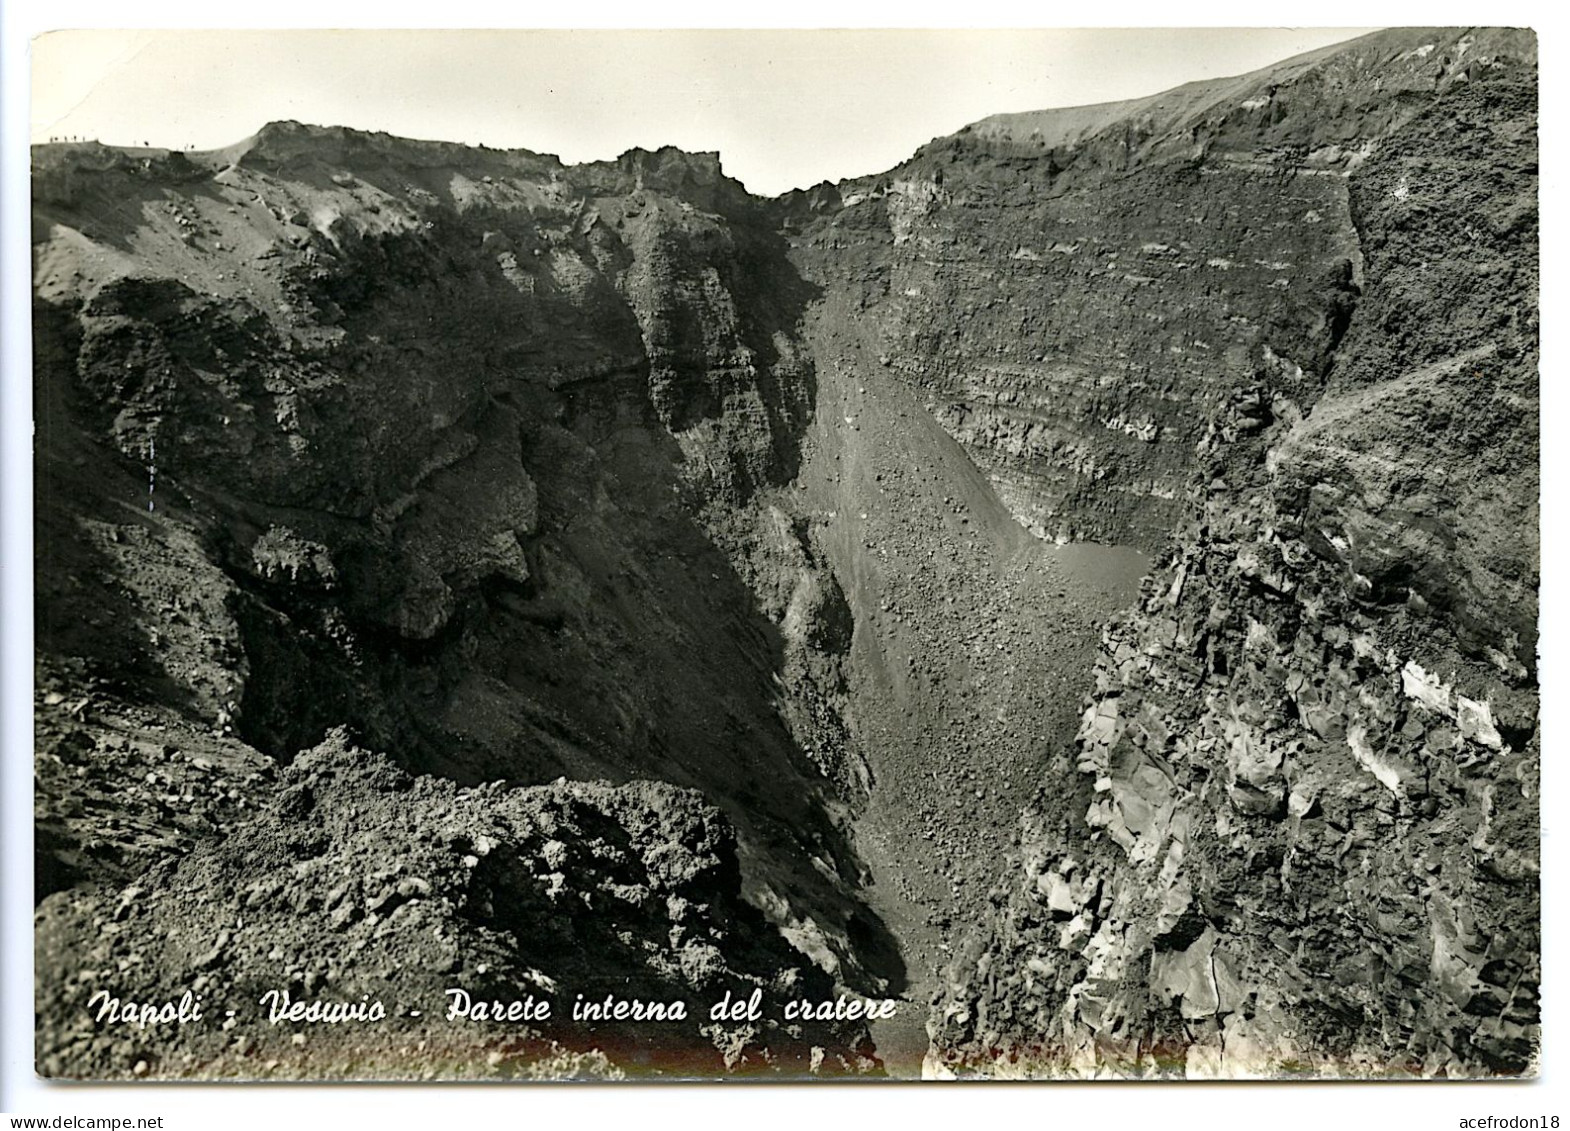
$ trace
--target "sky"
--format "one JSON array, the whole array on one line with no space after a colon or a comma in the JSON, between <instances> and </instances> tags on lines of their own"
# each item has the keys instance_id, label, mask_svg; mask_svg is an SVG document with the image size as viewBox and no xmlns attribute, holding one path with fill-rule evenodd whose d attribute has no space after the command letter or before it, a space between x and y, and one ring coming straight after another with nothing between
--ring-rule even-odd
<instances>
[{"instance_id":1,"label":"sky","mask_svg":"<svg viewBox=\"0 0 1570 1131\"><path fill-rule=\"evenodd\" d=\"M1373 29L1359 28L1143 29L752 30L728 31L674 30L81 30L53 32L32 40L32 140L64 136L165 147L221 148L247 137L268 121L287 119L557 154L570 163L611 158L633 147L719 151L726 172L763 195L889 169L928 141L991 114L1109 101L1151 94L1189 81L1239 74Z\"/></svg>"}]
</instances>

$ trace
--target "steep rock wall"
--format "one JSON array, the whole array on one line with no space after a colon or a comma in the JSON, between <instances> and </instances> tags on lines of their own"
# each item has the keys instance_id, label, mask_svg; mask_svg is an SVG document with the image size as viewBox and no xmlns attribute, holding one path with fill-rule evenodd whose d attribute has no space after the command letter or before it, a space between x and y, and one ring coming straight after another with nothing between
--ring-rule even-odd
<instances>
[{"instance_id":1,"label":"steep rock wall","mask_svg":"<svg viewBox=\"0 0 1570 1131\"><path fill-rule=\"evenodd\" d=\"M1537 407L1534 87L1506 70L1448 91L1384 142L1346 181L1365 263L1361 301L1317 399L1286 363L1230 394L1210 420L1193 489L1201 499L1132 612L1108 628L1072 765L1025 815L1020 867L994 894L998 911L956 964L933 1022L932 1072L1083 1075L1486 1074L1530 1071L1538 1026L1537 739L1534 664L1537 572Z\"/></svg>"},{"instance_id":2,"label":"steep rock wall","mask_svg":"<svg viewBox=\"0 0 1570 1131\"><path fill-rule=\"evenodd\" d=\"M992 481L1021 523L1044 537L1160 546L1192 503L1189 481L1211 409L1228 390L1283 357L1315 378L1347 325L1364 266L1347 196L1347 174L1442 90L1530 63L1536 53L1530 34L1497 29L1399 29L1317 52L1249 76L1189 86L1135 102L990 119L925 147L912 160L885 175L789 195L781 204L786 221L813 250L808 275L837 283L879 325L886 363L912 386Z\"/></svg>"},{"instance_id":3,"label":"steep rock wall","mask_svg":"<svg viewBox=\"0 0 1570 1131\"><path fill-rule=\"evenodd\" d=\"M843 599L788 524L782 536L767 497L790 479L815 377L797 342L796 322L811 290L796 277L764 212L706 156L664 151L567 171L554 159L282 123L224 154L134 156L96 146L40 151L35 206L39 565L40 894L81 883L121 883L157 860L243 826L268 802L267 770L341 726L411 770L464 782L655 778L702 791L736 827L745 895L828 971L872 991L886 975L847 941L883 934L855 895L861 875L844 821L857 785L844 757L834 649L845 633Z\"/></svg>"}]
</instances>

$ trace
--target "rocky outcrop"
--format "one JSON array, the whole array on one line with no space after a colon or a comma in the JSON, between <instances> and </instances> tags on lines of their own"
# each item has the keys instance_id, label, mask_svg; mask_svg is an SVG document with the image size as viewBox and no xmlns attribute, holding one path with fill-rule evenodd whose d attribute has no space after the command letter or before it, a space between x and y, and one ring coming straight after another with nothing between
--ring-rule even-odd
<instances>
[{"instance_id":1,"label":"rocky outcrop","mask_svg":"<svg viewBox=\"0 0 1570 1131\"><path fill-rule=\"evenodd\" d=\"M269 801L262 773L343 726L408 769L462 782L663 779L717 803L737 829L744 895L847 984L875 991L883 976L847 940L882 933L862 910L844 800L856 793L837 661L825 654L849 632L820 560L798 542L777 553L770 496L792 478L815 379L797 325L811 289L797 277L768 215L707 156L665 150L567 170L558 160L281 122L227 152L178 157L66 146L38 150L35 255L39 550L40 895L88 882L114 882L244 825Z\"/></svg>"},{"instance_id":2,"label":"rocky outcrop","mask_svg":"<svg viewBox=\"0 0 1570 1131\"><path fill-rule=\"evenodd\" d=\"M1108 628L1073 760L1078 788L1045 790L1025 818L1019 867L995 894L997 914L956 965L935 1019L931 1072L1080 1075L1480 1075L1529 1073L1536 1061L1539 975L1537 849L1539 743L1535 684L1537 407L1534 91L1507 72L1449 90L1380 146L1346 181L1365 263L1357 311L1330 364L1323 396L1283 361L1218 404L1200 448L1196 506L1131 613Z\"/></svg>"},{"instance_id":3,"label":"rocky outcrop","mask_svg":"<svg viewBox=\"0 0 1570 1131\"><path fill-rule=\"evenodd\" d=\"M734 831L694 792L655 782L459 788L449 781L409 775L336 734L277 774L263 813L230 836L179 859L167 858L127 887L98 889L73 902L48 901L42 909L35 942L51 974L39 984L40 1072L70 1077L433 1078L866 1073L877 1068L864 1029L853 1023L807 1022L787 1033L777 1002L832 997L833 984L742 901ZM233 1011L241 1021L151 1025L94 1023L104 1003L92 1001L104 969L116 970L113 996L124 1003L178 1002L189 992L193 1009ZM759 1021L714 1023L708 1012L726 993L745 1001L757 990L767 993L771 1007ZM585 1023L573 1011L611 998L626 1004L623 1014ZM528 1023L485 1015L485 1006L530 1004ZM662 1011L657 1019L628 1019L633 1005Z\"/></svg>"}]
</instances>

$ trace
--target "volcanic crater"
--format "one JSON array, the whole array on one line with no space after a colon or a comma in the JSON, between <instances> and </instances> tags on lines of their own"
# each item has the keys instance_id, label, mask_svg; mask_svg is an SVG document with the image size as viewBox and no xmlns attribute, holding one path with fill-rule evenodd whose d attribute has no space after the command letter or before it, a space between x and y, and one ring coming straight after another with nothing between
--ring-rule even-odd
<instances>
[{"instance_id":1,"label":"volcanic crater","mask_svg":"<svg viewBox=\"0 0 1570 1131\"><path fill-rule=\"evenodd\" d=\"M1527 30L1402 28L1136 102L985 119L884 173L762 200L723 173L718 155L636 150L600 164L282 121L212 153L58 143L34 147L38 1070L47 1076L270 1079L719 1076L1483 1076L1534 1072L1538 1045L1538 393L1536 43ZM102 1026L86 1003L106 983L131 999L383 1001L378 1025ZM487 1001L556 998L552 1018L505 1026L443 1020L450 987ZM573 1022L573 996L689 1002L686 1018ZM895 1000L894 1017L784 1017L777 1004ZM710 1021L709 1003L757 995L763 1016Z\"/></svg>"}]
</instances>

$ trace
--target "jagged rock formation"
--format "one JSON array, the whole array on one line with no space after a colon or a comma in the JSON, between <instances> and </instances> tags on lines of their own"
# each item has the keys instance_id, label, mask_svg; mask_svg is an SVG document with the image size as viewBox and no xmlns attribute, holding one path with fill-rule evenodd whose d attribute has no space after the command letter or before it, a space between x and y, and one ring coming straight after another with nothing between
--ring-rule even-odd
<instances>
[{"instance_id":1,"label":"jagged rock formation","mask_svg":"<svg viewBox=\"0 0 1570 1131\"><path fill-rule=\"evenodd\" d=\"M1356 309L1334 351L1303 364L1273 337L1274 357L1212 406L1190 491L1197 501L1131 613L1108 628L1071 770L1026 813L1020 869L996 894L997 915L957 965L936 1021L933 1070L1136 1075L1423 1074L1523 1073L1534 1063L1538 1009L1536 590L1537 582L1537 369L1534 91L1530 70L1498 65L1448 87L1384 138L1341 184L1362 257ZM1443 42L1428 54L1460 59L1459 45Z\"/></svg>"},{"instance_id":2,"label":"jagged rock formation","mask_svg":"<svg viewBox=\"0 0 1570 1131\"><path fill-rule=\"evenodd\" d=\"M271 797L264 773L340 725L411 770L465 783L654 778L703 791L738 829L745 895L827 970L872 993L894 972L861 956L884 932L853 895L860 876L844 807L859 787L845 738L834 649L846 630L834 583L766 499L790 479L814 376L795 327L810 290L794 273L762 206L720 175L714 155L629 153L616 164L566 169L554 159L280 123L233 150L192 159L79 146L40 150L36 194L39 577L39 894L91 882L122 884L165 856L241 826Z\"/></svg>"},{"instance_id":3,"label":"jagged rock formation","mask_svg":"<svg viewBox=\"0 0 1570 1131\"><path fill-rule=\"evenodd\" d=\"M898 1071L955 1074L1517 1073L1531 1069L1537 1041L1535 44L1529 32L1406 29L1133 103L994 118L930 145L891 173L758 202L722 174L717 157L665 150L594 164L284 123L213 155L47 146L35 153L40 1049L45 1071L68 1075L364 1075L876 1070L864 1029L552 1028L481 1036L405 1016L385 1049L355 1035L203 1033L162 1052L82 1026L82 988L111 965L138 994L168 996L199 976L214 994L258 996L282 970L300 992L430 998L454 977L502 996L611 978L647 999L746 988L935 995L930 1052L919 1003L871 1036Z\"/></svg>"}]
</instances>

